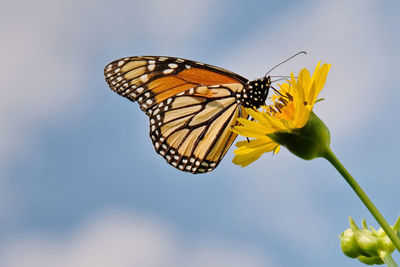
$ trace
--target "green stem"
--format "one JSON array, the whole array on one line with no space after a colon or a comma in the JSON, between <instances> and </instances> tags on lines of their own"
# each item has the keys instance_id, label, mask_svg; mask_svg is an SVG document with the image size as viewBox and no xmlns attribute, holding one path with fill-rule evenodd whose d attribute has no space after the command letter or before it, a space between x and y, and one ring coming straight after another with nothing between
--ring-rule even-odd
<instances>
[{"instance_id":1,"label":"green stem","mask_svg":"<svg viewBox=\"0 0 400 267\"><path fill-rule=\"evenodd\" d=\"M394 258L392 258L390 253L384 253L386 254L382 257L381 258L388 267L398 267L397 263L392 259Z\"/></svg>"},{"instance_id":2,"label":"green stem","mask_svg":"<svg viewBox=\"0 0 400 267\"><path fill-rule=\"evenodd\" d=\"M336 157L330 149L329 147L325 152L320 155L329 161L337 170L344 178L347 182L352 188L358 196L374 217L383 229L396 248L400 253L400 239L393 230L366 194L355 180Z\"/></svg>"}]
</instances>

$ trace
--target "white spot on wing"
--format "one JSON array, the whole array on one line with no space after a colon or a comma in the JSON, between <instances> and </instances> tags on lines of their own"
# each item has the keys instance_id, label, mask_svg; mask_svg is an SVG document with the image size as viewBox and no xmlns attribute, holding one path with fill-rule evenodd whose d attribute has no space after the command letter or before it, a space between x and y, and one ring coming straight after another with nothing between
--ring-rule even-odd
<instances>
[{"instance_id":1,"label":"white spot on wing","mask_svg":"<svg viewBox=\"0 0 400 267\"><path fill-rule=\"evenodd\" d=\"M143 82L147 82L149 78L148 79L148 74L145 74L140 77L140 78L142 81Z\"/></svg>"},{"instance_id":2,"label":"white spot on wing","mask_svg":"<svg viewBox=\"0 0 400 267\"><path fill-rule=\"evenodd\" d=\"M169 74L173 72L173 69L167 69L162 72L165 74Z\"/></svg>"}]
</instances>

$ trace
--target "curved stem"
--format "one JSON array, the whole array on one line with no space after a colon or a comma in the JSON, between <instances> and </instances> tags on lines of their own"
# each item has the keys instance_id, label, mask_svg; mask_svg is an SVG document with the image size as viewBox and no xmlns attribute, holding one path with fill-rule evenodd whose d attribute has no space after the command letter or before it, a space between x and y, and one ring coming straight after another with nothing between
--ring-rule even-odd
<instances>
[{"instance_id":1,"label":"curved stem","mask_svg":"<svg viewBox=\"0 0 400 267\"><path fill-rule=\"evenodd\" d=\"M382 257L381 258L388 267L398 267L397 263L395 262L393 258L392 258L390 253L384 253L386 254Z\"/></svg>"},{"instance_id":2,"label":"curved stem","mask_svg":"<svg viewBox=\"0 0 400 267\"><path fill-rule=\"evenodd\" d=\"M330 149L329 147L325 152L320 155L329 161L337 170L344 178L346 181L352 188L358 196L374 217L383 229L396 248L400 253L400 239L393 230L366 194L355 180L336 157Z\"/></svg>"}]
</instances>

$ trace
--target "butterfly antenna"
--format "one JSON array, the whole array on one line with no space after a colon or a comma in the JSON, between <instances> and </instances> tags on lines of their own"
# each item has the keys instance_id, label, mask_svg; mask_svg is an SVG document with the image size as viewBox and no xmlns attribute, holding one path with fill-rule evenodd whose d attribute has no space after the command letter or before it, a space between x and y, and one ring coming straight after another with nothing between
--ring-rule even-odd
<instances>
[{"instance_id":1,"label":"butterfly antenna","mask_svg":"<svg viewBox=\"0 0 400 267\"><path fill-rule=\"evenodd\" d=\"M278 78L290 78L290 76L276 75L270 75L271 78L277 77Z\"/></svg>"},{"instance_id":2,"label":"butterfly antenna","mask_svg":"<svg viewBox=\"0 0 400 267\"><path fill-rule=\"evenodd\" d=\"M273 70L284 63L297 56L301 54L305 54L306 56L307 52L305 51L301 51L283 61L275 66L266 73L264 77L265 77Z\"/></svg>"},{"instance_id":3,"label":"butterfly antenna","mask_svg":"<svg viewBox=\"0 0 400 267\"><path fill-rule=\"evenodd\" d=\"M280 78L276 80L271 81L271 83L272 83L283 80L287 80L289 78L287 77L283 78Z\"/></svg>"}]
</instances>

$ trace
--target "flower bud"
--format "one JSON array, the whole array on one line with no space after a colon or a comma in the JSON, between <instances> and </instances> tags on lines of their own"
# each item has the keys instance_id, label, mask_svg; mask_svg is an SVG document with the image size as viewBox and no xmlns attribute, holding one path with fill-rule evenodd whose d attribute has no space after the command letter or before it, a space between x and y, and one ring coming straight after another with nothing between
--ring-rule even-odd
<instances>
[{"instance_id":1,"label":"flower bud","mask_svg":"<svg viewBox=\"0 0 400 267\"><path fill-rule=\"evenodd\" d=\"M344 254L349 257L354 258L358 258L361 254L362 256L362 252L357 242L353 232L351 229L348 229L344 231L340 237L341 241L341 248Z\"/></svg>"},{"instance_id":2,"label":"flower bud","mask_svg":"<svg viewBox=\"0 0 400 267\"><path fill-rule=\"evenodd\" d=\"M344 231L340 237L342 250L345 255L352 258L356 258L362 262L369 265L378 264L383 264L385 257L393 252L395 248L393 244L386 234L381 228L376 230L372 227L368 228L364 218L362 222L362 227L360 230L350 216L349 218L350 228ZM400 216L393 228L397 235L400 229Z\"/></svg>"}]
</instances>

